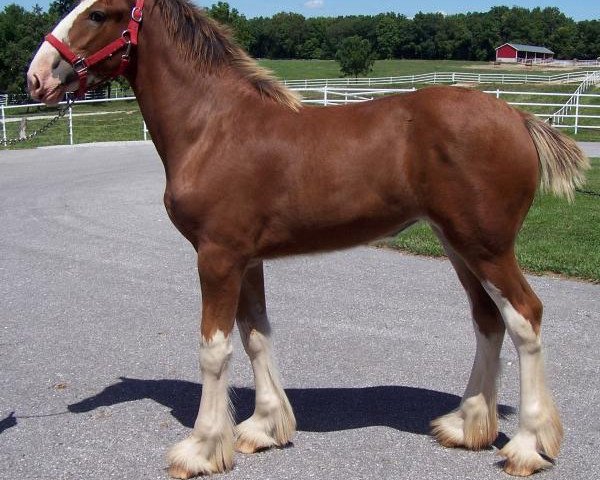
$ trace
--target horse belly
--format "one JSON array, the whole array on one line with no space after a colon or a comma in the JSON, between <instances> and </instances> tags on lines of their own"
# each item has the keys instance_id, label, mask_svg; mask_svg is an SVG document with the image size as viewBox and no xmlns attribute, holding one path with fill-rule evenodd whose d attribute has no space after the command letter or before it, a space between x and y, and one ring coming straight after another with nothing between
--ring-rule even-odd
<instances>
[{"instance_id":1,"label":"horse belly","mask_svg":"<svg viewBox=\"0 0 600 480\"><path fill-rule=\"evenodd\" d=\"M371 164L370 172L354 172L346 176L329 177L325 179L318 175L311 181L290 193L286 205L272 221L274 235L268 235L261 249L273 255L310 252L352 247L399 231L413 223L419 215L412 191L393 169Z\"/></svg>"}]
</instances>

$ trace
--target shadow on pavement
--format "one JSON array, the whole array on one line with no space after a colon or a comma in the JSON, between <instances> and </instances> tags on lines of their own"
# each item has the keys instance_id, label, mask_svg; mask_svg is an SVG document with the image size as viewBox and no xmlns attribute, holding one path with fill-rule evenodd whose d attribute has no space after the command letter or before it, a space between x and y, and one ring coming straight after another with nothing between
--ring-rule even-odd
<instances>
[{"instance_id":1,"label":"shadow on pavement","mask_svg":"<svg viewBox=\"0 0 600 480\"><path fill-rule=\"evenodd\" d=\"M15 412L13 410L8 416L1 420L0 421L0 434L6 430L17 425L17 420L15 416L14 417Z\"/></svg>"},{"instance_id":2,"label":"shadow on pavement","mask_svg":"<svg viewBox=\"0 0 600 480\"><path fill-rule=\"evenodd\" d=\"M454 395L431 390L401 386L379 386L362 388L323 388L285 389L294 410L300 431L317 432L327 432L377 426L385 426L410 433L429 434L429 421L459 406L460 397ZM100 407L144 399L151 399L169 408L173 416L186 427L193 428L202 388L200 384L185 381L165 379L159 380L148 380L120 377L120 382L109 386L97 394L67 407L72 414L88 412ZM230 391L238 422L251 415L254 403L254 389L233 387ZM514 407L499 405L499 413L505 416L515 413Z\"/></svg>"}]
</instances>

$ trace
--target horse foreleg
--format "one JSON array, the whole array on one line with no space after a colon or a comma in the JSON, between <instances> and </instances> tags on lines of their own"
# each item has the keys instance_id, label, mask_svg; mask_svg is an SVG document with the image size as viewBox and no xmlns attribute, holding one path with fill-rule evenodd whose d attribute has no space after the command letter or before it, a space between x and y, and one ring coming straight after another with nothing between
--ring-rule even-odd
<instances>
[{"instance_id":1,"label":"horse foreleg","mask_svg":"<svg viewBox=\"0 0 600 480\"><path fill-rule=\"evenodd\" d=\"M251 453L270 447L287 445L295 432L296 423L292 408L280 383L278 373L274 365L271 352L270 327L266 311L263 267L262 263L248 269L243 281L237 313L237 321L245 351L250 359L254 374L256 394L255 401L255 409L253 415L236 427L237 440L235 445L237 450L244 453Z\"/></svg>"},{"instance_id":2,"label":"horse foreleg","mask_svg":"<svg viewBox=\"0 0 600 480\"><path fill-rule=\"evenodd\" d=\"M433 421L431 425L433 434L440 443L447 447L463 447L475 450L489 447L497 437L498 431L496 396L496 378L499 367L499 357L505 331L504 325L499 311L477 278L469 269L465 263L439 235L459 278L469 297L476 339L476 353L470 377L460 405L456 410Z\"/></svg>"},{"instance_id":3,"label":"horse foreleg","mask_svg":"<svg viewBox=\"0 0 600 480\"><path fill-rule=\"evenodd\" d=\"M233 424L228 395L228 367L232 349L230 336L233 326L244 266L231 252L212 245L199 249L199 269L202 292L202 311L200 349L200 369L202 374L203 386L198 415L191 435L186 439L176 444L168 453L169 473L172 477L186 479L201 474L223 472L231 469L233 465Z\"/></svg>"}]
</instances>

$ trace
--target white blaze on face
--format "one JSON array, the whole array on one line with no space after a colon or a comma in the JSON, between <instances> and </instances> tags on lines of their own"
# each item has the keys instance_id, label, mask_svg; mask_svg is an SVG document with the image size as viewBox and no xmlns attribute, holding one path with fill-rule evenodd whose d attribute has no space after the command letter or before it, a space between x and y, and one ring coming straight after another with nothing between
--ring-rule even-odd
<instances>
[{"instance_id":1,"label":"white blaze on face","mask_svg":"<svg viewBox=\"0 0 600 480\"><path fill-rule=\"evenodd\" d=\"M27 76L31 97L41 100L46 101L60 100L65 91L76 90L78 86L78 82L73 82L68 85L62 85L62 81L54 70L59 62L62 58L59 52L51 45L46 41L44 41L31 63ZM76 19L85 11L97 2L97 0L83 0L53 29L52 34L58 39L70 46L68 39L69 33Z\"/></svg>"},{"instance_id":2,"label":"white blaze on face","mask_svg":"<svg viewBox=\"0 0 600 480\"><path fill-rule=\"evenodd\" d=\"M52 33L55 37L62 41L67 42L68 38L68 34L75 20L78 16L89 8L97 2L97 0L83 0L55 27Z\"/></svg>"}]
</instances>

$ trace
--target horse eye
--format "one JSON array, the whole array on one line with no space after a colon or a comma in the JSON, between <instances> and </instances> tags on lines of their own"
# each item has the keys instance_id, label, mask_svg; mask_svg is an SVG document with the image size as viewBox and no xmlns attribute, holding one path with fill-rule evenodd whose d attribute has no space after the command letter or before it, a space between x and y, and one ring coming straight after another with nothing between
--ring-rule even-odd
<instances>
[{"instance_id":1,"label":"horse eye","mask_svg":"<svg viewBox=\"0 0 600 480\"><path fill-rule=\"evenodd\" d=\"M105 21L106 19L106 14L100 11L92 11L89 16L90 20L97 23L101 23Z\"/></svg>"}]
</instances>

